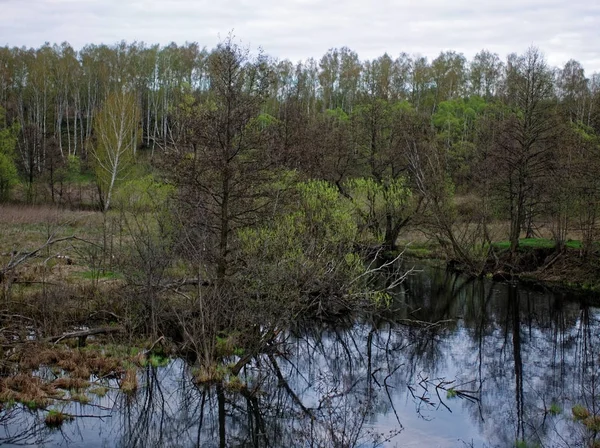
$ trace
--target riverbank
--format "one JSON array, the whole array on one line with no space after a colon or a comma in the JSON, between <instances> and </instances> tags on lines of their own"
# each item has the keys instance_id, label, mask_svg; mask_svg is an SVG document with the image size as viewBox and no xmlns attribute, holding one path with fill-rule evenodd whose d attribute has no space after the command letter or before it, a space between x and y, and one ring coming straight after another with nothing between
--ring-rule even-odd
<instances>
[{"instance_id":1,"label":"riverbank","mask_svg":"<svg viewBox=\"0 0 600 448\"><path fill-rule=\"evenodd\" d=\"M487 258L475 262L478 267L477 272L473 272L460 261L448 256L440 245L430 240L421 240L413 243L409 242L400 243L400 250L406 258L422 260L434 260L445 265L452 270L468 275L483 276L500 281L518 280L533 286L537 286L558 291L569 291L582 294L600 295L600 257L597 252L584 257L579 241L570 241L562 251L557 251L553 241L545 238L525 239L520 241L520 246L515 256L511 256L506 242L494 243L494 247L488 254Z\"/></svg>"}]
</instances>

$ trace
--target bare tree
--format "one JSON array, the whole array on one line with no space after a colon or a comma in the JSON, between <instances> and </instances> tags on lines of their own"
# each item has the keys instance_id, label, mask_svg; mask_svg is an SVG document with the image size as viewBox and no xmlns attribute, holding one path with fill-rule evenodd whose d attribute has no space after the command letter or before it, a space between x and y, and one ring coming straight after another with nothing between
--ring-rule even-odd
<instances>
[{"instance_id":1,"label":"bare tree","mask_svg":"<svg viewBox=\"0 0 600 448\"><path fill-rule=\"evenodd\" d=\"M528 219L531 223L540 199L538 194L542 179L548 175L551 168L552 152L556 147L555 102L551 101L553 96L553 72L547 65L541 52L536 48L529 48L526 53L509 63L507 79L507 102L509 109L505 117L500 123L500 130L496 150L490 155L494 158L498 176L498 188L507 204L510 221L510 248L512 255L517 251L521 231Z\"/></svg>"}]
</instances>

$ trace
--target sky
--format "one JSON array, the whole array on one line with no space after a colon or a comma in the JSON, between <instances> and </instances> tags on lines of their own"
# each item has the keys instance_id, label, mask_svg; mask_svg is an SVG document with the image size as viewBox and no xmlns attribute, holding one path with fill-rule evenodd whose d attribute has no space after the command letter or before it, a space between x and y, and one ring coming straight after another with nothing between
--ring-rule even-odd
<instances>
[{"instance_id":1,"label":"sky","mask_svg":"<svg viewBox=\"0 0 600 448\"><path fill-rule=\"evenodd\" d=\"M510 53L522 53L532 45L541 49L550 65L560 67L571 58L580 61L587 73L600 72L600 1L594 0L278 0L0 0L0 45L38 47L46 42L55 43L68 42L77 50L87 44L113 44L122 40L161 44L195 42L210 49L232 32L238 41L254 50L260 47L270 56L295 62L312 57L318 59L330 48L346 46L357 52L361 59L372 59L386 53L395 58L402 52L426 56L431 60L442 51L451 50L463 53L469 60L482 48L498 53L503 60Z\"/></svg>"}]
</instances>

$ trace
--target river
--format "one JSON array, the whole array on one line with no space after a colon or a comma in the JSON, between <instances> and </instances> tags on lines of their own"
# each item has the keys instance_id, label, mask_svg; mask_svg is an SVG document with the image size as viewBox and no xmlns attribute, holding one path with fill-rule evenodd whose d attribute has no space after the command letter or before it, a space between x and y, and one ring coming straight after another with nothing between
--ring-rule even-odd
<instances>
[{"instance_id":1,"label":"river","mask_svg":"<svg viewBox=\"0 0 600 448\"><path fill-rule=\"evenodd\" d=\"M0 443L7 446L124 447L200 446L263 447L401 447L544 447L593 446L599 424L573 419L572 407L578 405L593 415L600 414L598 382L600 310L568 295L534 290L523 285L468 279L425 264L403 283L393 298L392 310L383 316L361 316L333 324L302 323L282 334L272 351L246 367L239 375L242 381L199 387L192 382L192 368L181 359L174 359L165 367L147 367L139 372L140 389L132 398L115 389L86 405L67 403L61 409L77 417L54 431L44 425L45 411L31 411L18 405L0 411Z\"/></svg>"}]
</instances>

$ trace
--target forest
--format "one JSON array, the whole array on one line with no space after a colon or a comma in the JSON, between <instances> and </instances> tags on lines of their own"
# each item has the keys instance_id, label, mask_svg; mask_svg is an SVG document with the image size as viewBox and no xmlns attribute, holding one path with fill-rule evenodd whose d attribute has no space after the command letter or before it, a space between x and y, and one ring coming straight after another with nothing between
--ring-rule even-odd
<instances>
[{"instance_id":1,"label":"forest","mask_svg":"<svg viewBox=\"0 0 600 448\"><path fill-rule=\"evenodd\" d=\"M0 47L0 420L8 419L15 403L44 412L45 426L55 428L74 417L55 403L89 401L91 390L118 388L124 395L136 395L141 372L184 359L201 396L201 417L206 397L215 401L214 431L223 447L232 436L226 434L226 407L234 413L246 407L256 447L268 417L255 375L286 394L291 416L304 415L300 437L345 437L349 414L328 406L345 395L329 390L316 408L307 407L289 384L302 381L279 368L290 363L290 348L304 344L293 335L298 328L314 328L306 339L331 338L325 325L336 324L335 337L356 331L365 337L364 354L350 360L351 370L368 358L368 392L353 390L360 405L355 443L381 389L394 407L386 380L412 372L391 364L388 347L405 332L416 363L432 361L436 335L459 324L452 311L467 289L480 287L466 279L457 291L448 279L451 298L438 304L426 287L402 294L414 258L436 259L468 278L536 281L540 284L596 291L599 285L600 139L600 74L586 75L582 64L572 59L560 68L550 66L541 50L533 47L505 59L484 49L469 60L461 53L445 50L434 59L406 53L363 60L348 47L330 49L323 57L294 63L249 50L230 36L210 51L194 43L164 46L122 42L112 45L88 45L78 51L66 43L33 49ZM505 319L513 334L515 375L521 379L519 294L509 288ZM478 401L478 392L454 390L449 382L421 377L421 383L440 396ZM465 312L478 314L475 334L483 335L493 287ZM579 420L592 430L599 421L582 407ZM359 346L348 341L334 357L334 364ZM42 366L48 366L57 378L40 378ZM313 421L335 427L313 433ZM386 361L389 376L376 380ZM520 427L514 440L525 440L526 430ZM362 326L351 326L358 313Z\"/></svg>"},{"instance_id":2,"label":"forest","mask_svg":"<svg viewBox=\"0 0 600 448\"><path fill-rule=\"evenodd\" d=\"M34 49L0 47L0 297L3 302L1 340L13 353L1 361L4 368L16 359L21 365L31 351L15 348L33 335L41 341L84 340L92 334L123 332L133 344L145 339L149 353L167 341L199 365L198 382L237 374L256 357L269 351L282 329L306 316L333 319L353 310L385 309L408 272L397 267L399 257L440 258L467 275L511 278L516 274L594 290L600 269L597 246L600 203L600 74L587 75L575 59L558 68L549 66L542 51L534 47L505 59L484 49L469 60L461 53L446 50L433 60L405 53L363 61L349 48L330 49L323 57L294 63L249 50L230 36L211 51L194 44L160 46L125 42L74 49L67 43ZM12 389L0 385L0 401ZM233 360L225 374L220 366L224 360Z\"/></svg>"},{"instance_id":3,"label":"forest","mask_svg":"<svg viewBox=\"0 0 600 448\"><path fill-rule=\"evenodd\" d=\"M586 255L594 251L598 186L595 178L600 120L600 77L596 73L587 78L582 65L572 59L561 68L549 67L541 50L531 47L523 55L511 54L505 60L483 49L470 62L460 53L446 51L430 62L424 57L403 53L396 60L387 55L363 62L350 48L331 49L319 60L311 59L294 64L251 52L228 41L210 52L195 44L160 46L141 43L87 46L77 52L67 43L34 49L0 48L0 94L1 118L0 199L32 204L49 203L109 211L114 193L128 183L148 175L164 185L182 187L198 170L183 175L184 167L172 171L163 165L190 155L204 167L251 157L226 174L243 182L209 189L253 190L251 195L264 196L269 176L279 177L292 174L302 181L321 181L334 188L353 210L362 244L380 244L393 251L403 230L413 223L439 242L448 256L474 268L474 250L487 250L494 239L508 240L511 254L516 252L522 232L526 238L545 236L562 248L571 238ZM85 195L73 198L73 185L84 176L90 181ZM227 199L222 204L226 221L239 221L243 216L229 213ZM503 234L492 234L492 224L505 220ZM224 59L223 51L230 51L231 62ZM457 222L470 224L457 230ZM237 197L239 203L252 199ZM228 159L218 161L217 153Z\"/></svg>"}]
</instances>

